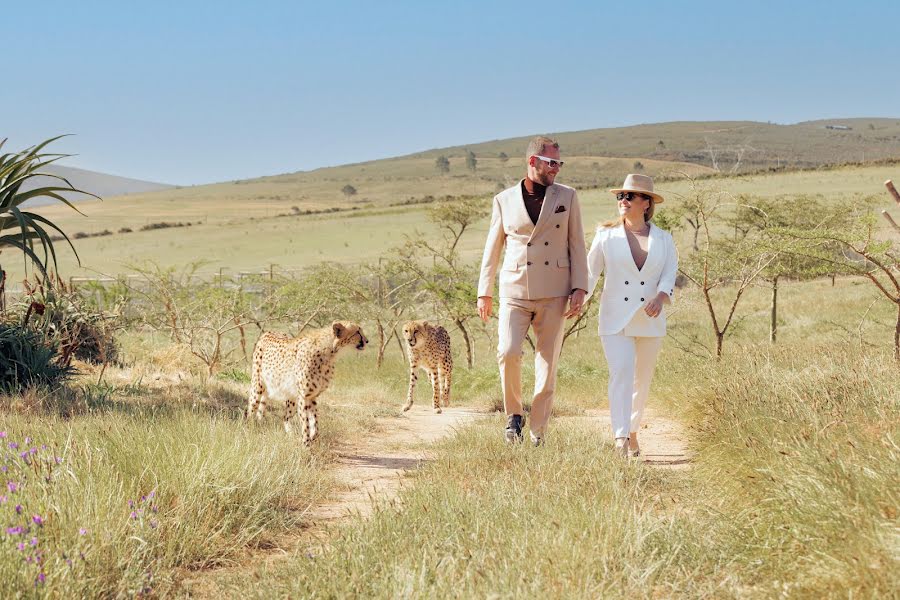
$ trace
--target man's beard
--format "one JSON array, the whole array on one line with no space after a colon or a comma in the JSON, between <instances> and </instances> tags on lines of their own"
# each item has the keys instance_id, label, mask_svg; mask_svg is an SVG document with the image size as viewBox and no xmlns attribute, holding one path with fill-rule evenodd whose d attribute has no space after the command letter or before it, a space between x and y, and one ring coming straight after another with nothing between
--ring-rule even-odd
<instances>
[{"instance_id":1,"label":"man's beard","mask_svg":"<svg viewBox=\"0 0 900 600\"><path fill-rule=\"evenodd\" d=\"M553 174L545 173L546 174L536 173L535 181L543 186L548 187L553 184L555 178Z\"/></svg>"}]
</instances>

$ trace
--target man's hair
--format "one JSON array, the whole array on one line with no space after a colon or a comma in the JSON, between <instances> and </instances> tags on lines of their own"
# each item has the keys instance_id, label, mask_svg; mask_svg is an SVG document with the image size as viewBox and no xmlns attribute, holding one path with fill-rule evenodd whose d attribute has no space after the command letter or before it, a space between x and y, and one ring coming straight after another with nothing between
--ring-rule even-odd
<instances>
[{"instance_id":1,"label":"man's hair","mask_svg":"<svg viewBox=\"0 0 900 600\"><path fill-rule=\"evenodd\" d=\"M529 142L526 152L526 159L528 159L532 156L537 155L543 155L546 147L550 146L559 150L559 145L557 141L551 138L544 136L537 136Z\"/></svg>"}]
</instances>

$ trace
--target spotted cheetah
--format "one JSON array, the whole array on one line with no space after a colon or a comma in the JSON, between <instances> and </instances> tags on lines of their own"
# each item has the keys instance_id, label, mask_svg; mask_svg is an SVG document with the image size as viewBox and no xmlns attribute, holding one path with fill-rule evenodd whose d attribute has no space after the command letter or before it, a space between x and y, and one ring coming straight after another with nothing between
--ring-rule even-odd
<instances>
[{"instance_id":1,"label":"spotted cheetah","mask_svg":"<svg viewBox=\"0 0 900 600\"><path fill-rule=\"evenodd\" d=\"M415 387L417 382L417 369L421 368L429 374L433 390L433 406L435 413L441 413L441 402L445 408L450 405L450 390L452 374L452 358L449 334L444 327L432 325L424 320L407 322L402 329L407 343L410 366L410 380L407 401L402 410L407 411L412 407Z\"/></svg>"},{"instance_id":2,"label":"spotted cheetah","mask_svg":"<svg viewBox=\"0 0 900 600\"><path fill-rule=\"evenodd\" d=\"M301 404L300 411L303 443L309 445L317 436L316 398L330 386L334 371L334 363L338 352L344 348L352 346L361 351L368 342L359 325L355 323L344 323L335 321L331 326L316 330L302 337L294 338L270 332L263 333L257 342L253 352L249 398L245 419L255 412L258 420L262 420L266 407L266 399L284 404L284 426L287 433L293 432L291 422L297 411L297 404Z\"/></svg>"}]
</instances>

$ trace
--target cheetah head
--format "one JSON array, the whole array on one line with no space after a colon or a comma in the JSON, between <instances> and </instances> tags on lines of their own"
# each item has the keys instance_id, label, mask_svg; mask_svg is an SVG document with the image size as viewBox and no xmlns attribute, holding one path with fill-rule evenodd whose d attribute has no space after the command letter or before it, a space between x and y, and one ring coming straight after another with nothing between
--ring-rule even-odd
<instances>
[{"instance_id":1,"label":"cheetah head","mask_svg":"<svg viewBox=\"0 0 900 600\"><path fill-rule=\"evenodd\" d=\"M359 351L363 350L368 342L359 324L352 322L342 322L334 321L332 325L334 336L333 346L335 350L353 344Z\"/></svg>"},{"instance_id":2,"label":"cheetah head","mask_svg":"<svg viewBox=\"0 0 900 600\"><path fill-rule=\"evenodd\" d=\"M405 324L403 328L404 336L410 348L415 347L417 343L423 339L429 324L427 320L420 320L418 321L410 321Z\"/></svg>"}]
</instances>

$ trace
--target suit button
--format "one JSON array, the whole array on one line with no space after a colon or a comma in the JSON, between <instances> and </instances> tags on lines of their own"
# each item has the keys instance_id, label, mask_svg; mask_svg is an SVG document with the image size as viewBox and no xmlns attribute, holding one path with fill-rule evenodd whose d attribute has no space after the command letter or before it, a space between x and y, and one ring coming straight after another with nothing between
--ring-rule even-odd
<instances>
[{"instance_id":1,"label":"suit button","mask_svg":"<svg viewBox=\"0 0 900 600\"><path fill-rule=\"evenodd\" d=\"M556 228L560 228L560 225L558 224L557 223Z\"/></svg>"},{"instance_id":2,"label":"suit button","mask_svg":"<svg viewBox=\"0 0 900 600\"><path fill-rule=\"evenodd\" d=\"M628 299L629 298L625 297L625 301L628 301Z\"/></svg>"},{"instance_id":3,"label":"suit button","mask_svg":"<svg viewBox=\"0 0 900 600\"><path fill-rule=\"evenodd\" d=\"M548 246L549 244L549 242L545 241L545 246Z\"/></svg>"},{"instance_id":4,"label":"suit button","mask_svg":"<svg viewBox=\"0 0 900 600\"><path fill-rule=\"evenodd\" d=\"M623 282L626 284L624 285L628 285L630 283L627 281Z\"/></svg>"},{"instance_id":5,"label":"suit button","mask_svg":"<svg viewBox=\"0 0 900 600\"><path fill-rule=\"evenodd\" d=\"M646 300L643 298L640 299L642 302Z\"/></svg>"},{"instance_id":6,"label":"suit button","mask_svg":"<svg viewBox=\"0 0 900 600\"><path fill-rule=\"evenodd\" d=\"M527 263L528 266L532 265L532 263L533 262L529 261Z\"/></svg>"},{"instance_id":7,"label":"suit button","mask_svg":"<svg viewBox=\"0 0 900 600\"><path fill-rule=\"evenodd\" d=\"M527 245L529 247L533 244L530 242L528 242Z\"/></svg>"},{"instance_id":8,"label":"suit button","mask_svg":"<svg viewBox=\"0 0 900 600\"><path fill-rule=\"evenodd\" d=\"M644 284L643 280L642 282L639 283L643 286Z\"/></svg>"},{"instance_id":9,"label":"suit button","mask_svg":"<svg viewBox=\"0 0 900 600\"><path fill-rule=\"evenodd\" d=\"M545 265L549 265L549 261L545 261Z\"/></svg>"}]
</instances>

